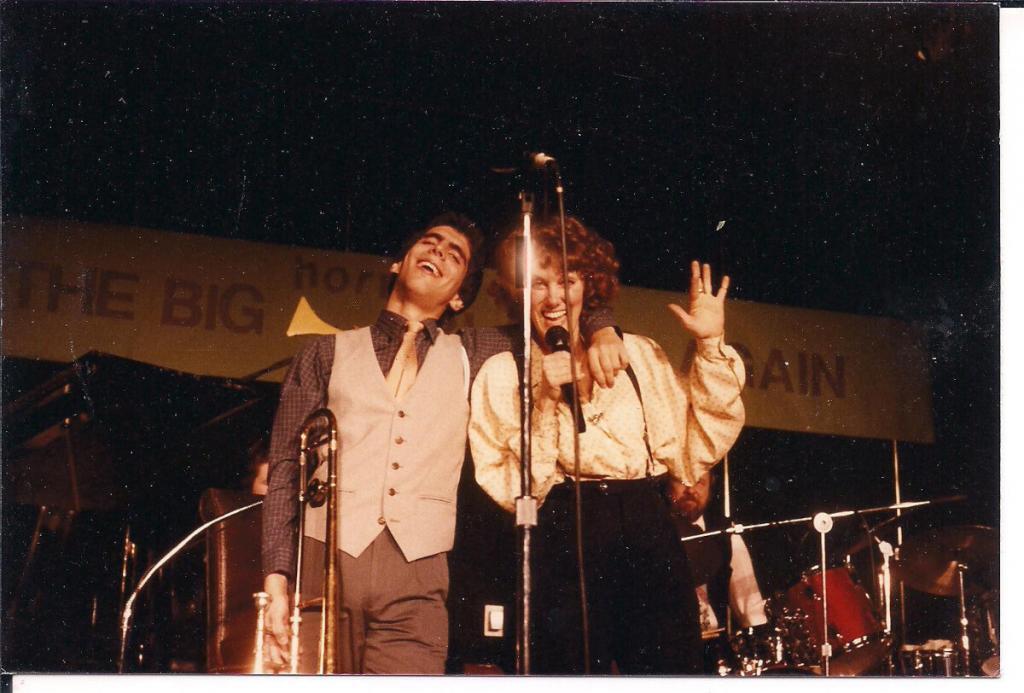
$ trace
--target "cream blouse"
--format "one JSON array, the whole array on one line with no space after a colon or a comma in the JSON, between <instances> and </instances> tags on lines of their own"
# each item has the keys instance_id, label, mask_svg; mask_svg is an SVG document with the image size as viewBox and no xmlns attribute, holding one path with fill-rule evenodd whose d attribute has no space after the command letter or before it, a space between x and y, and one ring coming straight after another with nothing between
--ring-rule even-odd
<instances>
[{"instance_id":1,"label":"cream blouse","mask_svg":"<svg viewBox=\"0 0 1024 693\"><path fill-rule=\"evenodd\" d=\"M643 435L645 414L653 460L652 475L668 472L690 486L727 453L742 429L745 415L741 392L746 377L743 363L737 352L719 337L700 340L688 376L679 376L658 344L649 338L627 334L623 342L641 389L643 409L627 374L620 372L611 389L595 387L591 400L581 406L587 430L580 435L580 473L582 478L643 479L649 466ZM487 359L472 388L469 436L477 483L504 509L514 511L514 499L520 495L520 444L519 379L513 355L508 351ZM544 413L535 407L532 413L532 470L534 495L542 502L553 486L565 480L573 470L573 423L570 408L561 401L553 412ZM534 344L531 365L535 403L542 380L542 351Z\"/></svg>"}]
</instances>

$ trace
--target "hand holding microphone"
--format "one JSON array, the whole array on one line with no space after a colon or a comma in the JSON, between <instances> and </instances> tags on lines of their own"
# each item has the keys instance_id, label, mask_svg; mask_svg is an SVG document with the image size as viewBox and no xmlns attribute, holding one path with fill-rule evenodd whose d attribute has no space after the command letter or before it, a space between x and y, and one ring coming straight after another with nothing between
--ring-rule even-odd
<instances>
[{"instance_id":1,"label":"hand holding microphone","mask_svg":"<svg viewBox=\"0 0 1024 693\"><path fill-rule=\"evenodd\" d=\"M555 402L561 394L561 399L577 412L576 418L579 423L579 431L584 432L586 428L580 403L574 399L572 383L573 377L571 371L569 349L569 333L565 328L557 325L548 330L544 338L547 345L551 352L543 358L543 377L542 396Z\"/></svg>"}]
</instances>

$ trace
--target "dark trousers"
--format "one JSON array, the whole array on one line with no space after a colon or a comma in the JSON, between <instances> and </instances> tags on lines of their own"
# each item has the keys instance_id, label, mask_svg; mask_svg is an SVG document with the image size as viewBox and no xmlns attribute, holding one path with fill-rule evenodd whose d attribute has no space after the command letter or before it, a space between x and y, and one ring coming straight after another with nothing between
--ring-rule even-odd
<instances>
[{"instance_id":1,"label":"dark trousers","mask_svg":"<svg viewBox=\"0 0 1024 693\"><path fill-rule=\"evenodd\" d=\"M343 673L443 675L448 645L448 614L445 602L448 591L448 575L447 554L441 553L408 562L387 528L356 558L340 551L342 598L340 663ZM303 601L323 594L324 543L307 537L304 544ZM320 612L317 608L303 614L300 630L300 641L305 656L301 657L303 673L315 673L320 632Z\"/></svg>"},{"instance_id":2,"label":"dark trousers","mask_svg":"<svg viewBox=\"0 0 1024 693\"><path fill-rule=\"evenodd\" d=\"M622 674L700 674L702 653L697 602L689 568L659 489L665 478L582 483L584 560L589 610L591 673L609 673L613 660ZM580 674L584 672L575 530L575 490L572 481L554 487L539 512L534 568L533 671L539 674Z\"/></svg>"}]
</instances>

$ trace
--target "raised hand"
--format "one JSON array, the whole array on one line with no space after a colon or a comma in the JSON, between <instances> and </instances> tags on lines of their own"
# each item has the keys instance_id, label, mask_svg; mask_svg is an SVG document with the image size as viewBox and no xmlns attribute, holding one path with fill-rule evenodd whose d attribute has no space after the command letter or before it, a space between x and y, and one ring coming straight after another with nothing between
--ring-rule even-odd
<instances>
[{"instance_id":1,"label":"raised hand","mask_svg":"<svg viewBox=\"0 0 1024 693\"><path fill-rule=\"evenodd\" d=\"M685 329L699 339L719 336L724 333L724 304L730 280L727 275L722 277L721 285L717 293L713 293L710 264L702 264L695 260L691 264L691 278L689 292L689 311L675 304L667 306L677 318Z\"/></svg>"}]
</instances>

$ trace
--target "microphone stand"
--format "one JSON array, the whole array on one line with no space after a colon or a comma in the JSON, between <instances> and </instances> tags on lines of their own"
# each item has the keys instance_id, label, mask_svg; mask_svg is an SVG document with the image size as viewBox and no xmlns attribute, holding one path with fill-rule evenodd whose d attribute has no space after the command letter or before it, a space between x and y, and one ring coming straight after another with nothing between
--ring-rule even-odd
<instances>
[{"instance_id":1,"label":"microphone stand","mask_svg":"<svg viewBox=\"0 0 1024 693\"><path fill-rule=\"evenodd\" d=\"M516 499L516 526L520 528L521 554L519 595L520 599L516 651L516 672L521 675L529 675L531 671L531 648L530 643L531 621L532 576L530 563L531 553L532 530L537 525L538 503L532 492L532 351L532 270L533 252L531 230L533 211L533 197L523 189L520 194L523 233L521 237L523 245L522 252L516 255L523 260L517 274L522 278L523 301L522 323L524 352L523 359L523 376L520 383L521 426L520 447L521 471L521 496ZM573 376L571 383L574 405L571 409L574 421L574 462L577 559L579 575L584 659L584 672L590 674L589 625L584 569L583 565L579 438L582 416L577 382ZM565 225L564 189L556 160L541 154L534 158L535 165L552 166L555 174L561 233L563 286L568 293L568 266ZM578 340L578 330L574 327L567 292L564 298L567 308L570 349L570 372L575 376L577 369L573 346Z\"/></svg>"},{"instance_id":2,"label":"microphone stand","mask_svg":"<svg viewBox=\"0 0 1024 693\"><path fill-rule=\"evenodd\" d=\"M580 591L581 622L584 665L584 674L589 676L591 663L589 633L589 615L584 562L582 504L580 462L581 461L579 434L586 429L582 416L582 404L576 378L577 364L574 346L581 342L578 332L578 314L573 321L572 308L568 297L569 285L568 276L569 272L565 218L564 189L557 161L552 159L556 183L555 188L559 210L562 270L564 298L567 309L567 323L569 334L569 348L572 400L571 410L573 418L574 479L575 495L575 526L577 557L578 580Z\"/></svg>"},{"instance_id":3,"label":"microphone stand","mask_svg":"<svg viewBox=\"0 0 1024 693\"><path fill-rule=\"evenodd\" d=\"M515 500L515 523L519 529L521 550L520 559L519 610L516 649L516 674L529 675L531 668L531 650L530 646L532 581L531 568L531 550L532 530L537 524L537 500L532 494L531 440L532 386L531 350L532 346L531 296L532 280L532 251L531 228L533 201L532 195L523 190L520 194L523 233L522 237L523 249L516 257L522 260L517 272L522 279L523 299L522 327L523 341L523 375L520 379L521 434L520 443L521 495Z\"/></svg>"},{"instance_id":4,"label":"microphone stand","mask_svg":"<svg viewBox=\"0 0 1024 693\"><path fill-rule=\"evenodd\" d=\"M133 615L133 606L138 596L149 581L165 564L188 546L194 539L213 527L236 515L240 514L263 504L261 500L225 513L199 526L172 548L149 569L139 582L126 602L122 612L121 627L121 637L118 661L118 673L124 673L126 653L130 628Z\"/></svg>"}]
</instances>

